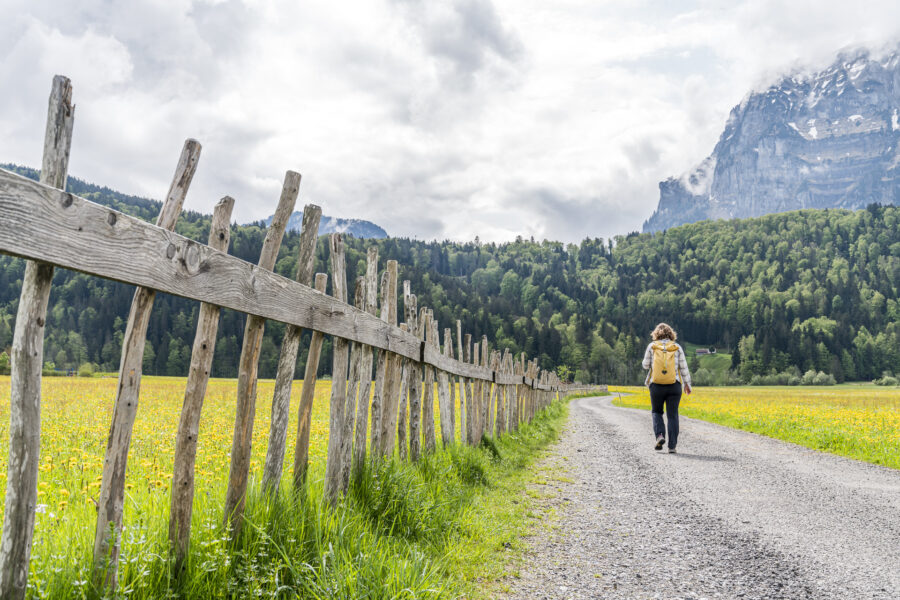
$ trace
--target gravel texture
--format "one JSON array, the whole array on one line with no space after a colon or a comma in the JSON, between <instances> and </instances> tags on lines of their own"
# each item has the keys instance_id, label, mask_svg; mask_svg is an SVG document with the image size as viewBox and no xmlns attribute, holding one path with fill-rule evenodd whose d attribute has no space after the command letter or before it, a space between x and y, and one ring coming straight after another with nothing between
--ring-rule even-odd
<instances>
[{"instance_id":1,"label":"gravel texture","mask_svg":"<svg viewBox=\"0 0 900 600\"><path fill-rule=\"evenodd\" d=\"M900 472L802 448L791 444L683 417L677 455L655 451L649 412L615 407L607 397L572 400L570 421L554 453L542 465L556 494L541 494L537 509L555 509L559 517L529 540L530 548L518 577L509 580L509 598L538 599L614 598L619 599L900 599Z\"/></svg>"}]
</instances>

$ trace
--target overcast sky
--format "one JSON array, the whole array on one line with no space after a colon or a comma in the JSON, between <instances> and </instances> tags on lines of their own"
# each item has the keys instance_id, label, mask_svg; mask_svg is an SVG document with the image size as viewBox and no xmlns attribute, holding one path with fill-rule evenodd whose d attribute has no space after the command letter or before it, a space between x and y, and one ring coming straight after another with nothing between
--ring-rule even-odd
<instances>
[{"instance_id":1,"label":"overcast sky","mask_svg":"<svg viewBox=\"0 0 900 600\"><path fill-rule=\"evenodd\" d=\"M842 47L891 45L900 34L900 1L855 2L824 0L767 1L435 0L285 1L281 2L109 0L40 1L0 0L0 161L40 167L47 96L54 73L73 79L76 118L69 174L125 192L159 199L164 196L184 139L192 136L204 144L200 165L185 206L208 213L221 195L236 197L235 220L245 222L266 217L274 211L285 169L303 173L298 209L307 201L321 205L326 215L372 220L396 236L507 241L519 235L570 241L636 231L656 207L659 181L689 169L712 151L729 111L750 90L771 84L782 71L826 67Z\"/></svg>"}]
</instances>

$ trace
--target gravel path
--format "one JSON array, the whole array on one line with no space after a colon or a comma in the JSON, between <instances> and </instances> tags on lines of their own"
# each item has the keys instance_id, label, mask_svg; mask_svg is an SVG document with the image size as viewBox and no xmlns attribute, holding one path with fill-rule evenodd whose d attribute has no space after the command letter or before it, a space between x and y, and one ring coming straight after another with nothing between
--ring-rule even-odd
<instances>
[{"instance_id":1,"label":"gravel path","mask_svg":"<svg viewBox=\"0 0 900 600\"><path fill-rule=\"evenodd\" d=\"M540 531L534 538L519 578L510 582L510 598L535 599L613 598L618 599L863 599L900 598L900 472L822 453L764 437L682 417L678 455L654 452L649 412L611 406L611 397L572 400L570 421L555 451L542 467L559 476L547 481L558 489L554 498L539 501L559 512L553 527Z\"/></svg>"}]
</instances>

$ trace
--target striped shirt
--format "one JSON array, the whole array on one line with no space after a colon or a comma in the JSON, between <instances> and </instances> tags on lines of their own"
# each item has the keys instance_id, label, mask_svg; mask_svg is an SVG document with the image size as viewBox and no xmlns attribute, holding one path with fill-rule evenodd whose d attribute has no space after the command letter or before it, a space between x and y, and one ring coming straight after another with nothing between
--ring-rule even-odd
<instances>
[{"instance_id":1,"label":"striped shirt","mask_svg":"<svg viewBox=\"0 0 900 600\"><path fill-rule=\"evenodd\" d=\"M683 384L691 386L691 378L684 352L680 345L676 344L677 349L676 354L676 361L679 378ZM652 342L646 349L642 365L644 369L648 371L645 381L645 385L650 385L651 371L653 356Z\"/></svg>"}]
</instances>

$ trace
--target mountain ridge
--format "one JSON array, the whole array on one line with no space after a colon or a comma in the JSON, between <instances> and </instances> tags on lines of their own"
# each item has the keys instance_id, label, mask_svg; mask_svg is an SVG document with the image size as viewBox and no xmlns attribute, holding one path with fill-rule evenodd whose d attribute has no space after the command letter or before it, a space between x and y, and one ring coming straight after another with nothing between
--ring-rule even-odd
<instances>
[{"instance_id":1,"label":"mountain ridge","mask_svg":"<svg viewBox=\"0 0 900 600\"><path fill-rule=\"evenodd\" d=\"M712 153L692 169L677 177L671 177L659 183L660 197L657 209L642 225L645 233L706 219L744 218L805 208L845 208L857 211L871 203L894 204L900 201L900 50L876 58L865 49L841 53L831 66L812 75L788 74L766 90L749 93L730 113L724 129Z\"/></svg>"}]
</instances>

